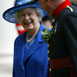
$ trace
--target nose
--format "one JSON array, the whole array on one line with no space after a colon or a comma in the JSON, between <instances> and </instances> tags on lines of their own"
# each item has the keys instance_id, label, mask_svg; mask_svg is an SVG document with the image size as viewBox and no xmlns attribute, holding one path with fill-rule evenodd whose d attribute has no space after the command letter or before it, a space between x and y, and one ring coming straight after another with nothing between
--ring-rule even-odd
<instances>
[{"instance_id":1,"label":"nose","mask_svg":"<svg viewBox=\"0 0 77 77\"><path fill-rule=\"evenodd\" d=\"M25 20L28 20L29 18L28 14L27 16L26 14L24 17Z\"/></svg>"}]
</instances>

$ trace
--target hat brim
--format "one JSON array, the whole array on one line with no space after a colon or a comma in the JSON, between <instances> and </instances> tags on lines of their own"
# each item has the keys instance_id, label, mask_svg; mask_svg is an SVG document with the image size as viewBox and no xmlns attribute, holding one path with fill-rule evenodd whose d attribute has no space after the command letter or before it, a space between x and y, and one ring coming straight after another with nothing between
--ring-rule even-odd
<instances>
[{"instance_id":1,"label":"hat brim","mask_svg":"<svg viewBox=\"0 0 77 77\"><path fill-rule=\"evenodd\" d=\"M7 21L13 23L18 23L18 21L16 19L16 12L21 9L30 7L34 7L39 8L41 9L43 13L43 17L47 15L46 11L44 11L44 10L39 7L41 6L37 6L39 5L39 2L36 2L36 3L28 5L25 4L17 6L10 8L3 13L3 18Z\"/></svg>"}]
</instances>

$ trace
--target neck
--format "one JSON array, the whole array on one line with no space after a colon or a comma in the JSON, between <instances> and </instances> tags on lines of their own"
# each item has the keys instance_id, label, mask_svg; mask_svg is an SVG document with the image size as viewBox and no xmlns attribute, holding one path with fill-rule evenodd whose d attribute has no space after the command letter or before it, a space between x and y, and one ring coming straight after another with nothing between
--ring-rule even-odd
<instances>
[{"instance_id":1,"label":"neck","mask_svg":"<svg viewBox=\"0 0 77 77\"><path fill-rule=\"evenodd\" d=\"M49 16L51 16L52 15L54 10L62 3L66 0L48 0L47 3L47 4L49 8L49 10L47 10ZM51 9L51 10L50 11L50 9Z\"/></svg>"},{"instance_id":2,"label":"neck","mask_svg":"<svg viewBox=\"0 0 77 77\"><path fill-rule=\"evenodd\" d=\"M29 30L28 31L27 35L29 36L33 36L39 28L41 26L39 25L37 26L33 29Z\"/></svg>"},{"instance_id":3,"label":"neck","mask_svg":"<svg viewBox=\"0 0 77 77\"><path fill-rule=\"evenodd\" d=\"M37 34L39 29L40 25L38 26L34 29L29 31L28 32L26 36L26 41L29 42L33 40ZM30 38L28 38L28 36L33 36Z\"/></svg>"},{"instance_id":4,"label":"neck","mask_svg":"<svg viewBox=\"0 0 77 77\"><path fill-rule=\"evenodd\" d=\"M48 3L52 10L51 9L52 12L51 13L62 3L66 0L50 0L52 1ZM51 5L52 5L52 6L51 7Z\"/></svg>"},{"instance_id":5,"label":"neck","mask_svg":"<svg viewBox=\"0 0 77 77\"><path fill-rule=\"evenodd\" d=\"M35 29L28 30L27 36L28 35L29 36L33 36L36 31L36 27Z\"/></svg>"},{"instance_id":6,"label":"neck","mask_svg":"<svg viewBox=\"0 0 77 77\"><path fill-rule=\"evenodd\" d=\"M59 5L65 1L66 0L56 0L55 6L53 10L55 10Z\"/></svg>"}]
</instances>

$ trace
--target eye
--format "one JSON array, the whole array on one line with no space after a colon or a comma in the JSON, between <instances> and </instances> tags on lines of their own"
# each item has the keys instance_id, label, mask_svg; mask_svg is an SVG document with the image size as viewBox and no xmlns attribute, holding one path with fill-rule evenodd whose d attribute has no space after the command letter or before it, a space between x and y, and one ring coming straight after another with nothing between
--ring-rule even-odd
<instances>
[{"instance_id":1,"label":"eye","mask_svg":"<svg viewBox=\"0 0 77 77\"><path fill-rule=\"evenodd\" d=\"M31 16L32 15L31 11L29 14L28 12L28 16Z\"/></svg>"}]
</instances>

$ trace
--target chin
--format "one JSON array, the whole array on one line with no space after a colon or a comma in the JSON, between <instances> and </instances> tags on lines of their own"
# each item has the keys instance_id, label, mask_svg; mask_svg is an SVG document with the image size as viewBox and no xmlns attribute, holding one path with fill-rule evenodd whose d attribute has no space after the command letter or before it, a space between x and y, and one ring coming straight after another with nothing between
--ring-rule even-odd
<instances>
[{"instance_id":1,"label":"chin","mask_svg":"<svg viewBox=\"0 0 77 77\"><path fill-rule=\"evenodd\" d=\"M31 27L27 28L27 30L32 30L33 28L34 27Z\"/></svg>"}]
</instances>

